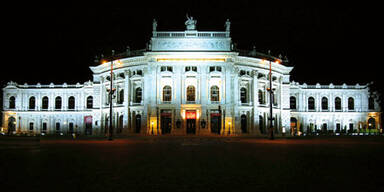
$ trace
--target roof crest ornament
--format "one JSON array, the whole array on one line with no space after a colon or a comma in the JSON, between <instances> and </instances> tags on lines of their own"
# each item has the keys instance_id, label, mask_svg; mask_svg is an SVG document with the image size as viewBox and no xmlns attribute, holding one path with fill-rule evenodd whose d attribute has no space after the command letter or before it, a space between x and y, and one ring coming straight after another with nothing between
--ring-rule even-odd
<instances>
[{"instance_id":1,"label":"roof crest ornament","mask_svg":"<svg viewBox=\"0 0 384 192\"><path fill-rule=\"evenodd\" d=\"M197 20L194 20L192 16L190 18L187 13L186 18L187 16L187 21L185 21L186 29L187 30L196 30L196 28Z\"/></svg>"}]
</instances>

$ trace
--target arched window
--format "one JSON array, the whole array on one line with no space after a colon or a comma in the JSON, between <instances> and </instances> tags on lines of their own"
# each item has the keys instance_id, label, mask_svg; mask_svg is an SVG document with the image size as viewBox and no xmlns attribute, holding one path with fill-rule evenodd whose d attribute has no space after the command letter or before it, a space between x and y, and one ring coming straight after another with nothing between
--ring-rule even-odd
<instances>
[{"instance_id":1,"label":"arched window","mask_svg":"<svg viewBox=\"0 0 384 192\"><path fill-rule=\"evenodd\" d=\"M315 110L315 99L313 97L309 97L308 100L308 110Z\"/></svg>"},{"instance_id":2,"label":"arched window","mask_svg":"<svg viewBox=\"0 0 384 192\"><path fill-rule=\"evenodd\" d=\"M375 106L374 108L374 98L373 97L369 97L368 102L368 109L370 110L374 110Z\"/></svg>"},{"instance_id":3,"label":"arched window","mask_svg":"<svg viewBox=\"0 0 384 192\"><path fill-rule=\"evenodd\" d=\"M60 110L62 107L62 100L60 96L59 96L55 98L55 108L56 110Z\"/></svg>"},{"instance_id":4,"label":"arched window","mask_svg":"<svg viewBox=\"0 0 384 192\"><path fill-rule=\"evenodd\" d=\"M219 87L215 85L216 86L212 86L211 89L211 101L219 101Z\"/></svg>"},{"instance_id":5,"label":"arched window","mask_svg":"<svg viewBox=\"0 0 384 192\"><path fill-rule=\"evenodd\" d=\"M341 110L341 99L338 97L336 97L335 100L335 110Z\"/></svg>"},{"instance_id":6,"label":"arched window","mask_svg":"<svg viewBox=\"0 0 384 192\"><path fill-rule=\"evenodd\" d=\"M291 96L290 99L290 109L296 109L296 98L293 96Z\"/></svg>"},{"instance_id":7,"label":"arched window","mask_svg":"<svg viewBox=\"0 0 384 192\"><path fill-rule=\"evenodd\" d=\"M169 86L164 86L163 89L163 101L171 101L172 97L172 88Z\"/></svg>"},{"instance_id":8,"label":"arched window","mask_svg":"<svg viewBox=\"0 0 384 192\"><path fill-rule=\"evenodd\" d=\"M328 110L328 99L325 97L323 97L322 100L322 104L321 107L322 105L322 110Z\"/></svg>"},{"instance_id":9,"label":"arched window","mask_svg":"<svg viewBox=\"0 0 384 192\"><path fill-rule=\"evenodd\" d=\"M119 99L118 103L121 104L123 104L124 100L124 89L121 89L119 92Z\"/></svg>"},{"instance_id":10,"label":"arched window","mask_svg":"<svg viewBox=\"0 0 384 192\"><path fill-rule=\"evenodd\" d=\"M349 97L348 100L348 110L354 110L354 99L351 97Z\"/></svg>"},{"instance_id":11,"label":"arched window","mask_svg":"<svg viewBox=\"0 0 384 192\"><path fill-rule=\"evenodd\" d=\"M93 97L92 96L88 96L87 99L87 106L86 104L87 109L89 109L93 108Z\"/></svg>"},{"instance_id":12,"label":"arched window","mask_svg":"<svg viewBox=\"0 0 384 192\"><path fill-rule=\"evenodd\" d=\"M68 98L68 109L72 110L75 109L75 98L76 97L72 96Z\"/></svg>"},{"instance_id":13,"label":"arched window","mask_svg":"<svg viewBox=\"0 0 384 192\"><path fill-rule=\"evenodd\" d=\"M49 105L49 100L47 96L44 96L42 99L42 108L43 110L47 110Z\"/></svg>"},{"instance_id":14,"label":"arched window","mask_svg":"<svg viewBox=\"0 0 384 192\"><path fill-rule=\"evenodd\" d=\"M258 96L259 104L265 104L264 94L262 90L258 90Z\"/></svg>"},{"instance_id":15,"label":"arched window","mask_svg":"<svg viewBox=\"0 0 384 192\"><path fill-rule=\"evenodd\" d=\"M195 101L195 87L191 85L187 87L187 101Z\"/></svg>"},{"instance_id":16,"label":"arched window","mask_svg":"<svg viewBox=\"0 0 384 192\"><path fill-rule=\"evenodd\" d=\"M13 96L12 95L9 99L9 109L15 109L15 97Z\"/></svg>"},{"instance_id":17,"label":"arched window","mask_svg":"<svg viewBox=\"0 0 384 192\"><path fill-rule=\"evenodd\" d=\"M243 88L240 89L240 95L241 103L247 103L247 89L243 87Z\"/></svg>"},{"instance_id":18,"label":"arched window","mask_svg":"<svg viewBox=\"0 0 384 192\"><path fill-rule=\"evenodd\" d=\"M141 103L142 99L142 89L143 88L140 87L136 88L135 93L135 103Z\"/></svg>"},{"instance_id":19,"label":"arched window","mask_svg":"<svg viewBox=\"0 0 384 192\"><path fill-rule=\"evenodd\" d=\"M34 110L35 108L35 96L34 98L33 96L29 98L29 108L30 110Z\"/></svg>"}]
</instances>

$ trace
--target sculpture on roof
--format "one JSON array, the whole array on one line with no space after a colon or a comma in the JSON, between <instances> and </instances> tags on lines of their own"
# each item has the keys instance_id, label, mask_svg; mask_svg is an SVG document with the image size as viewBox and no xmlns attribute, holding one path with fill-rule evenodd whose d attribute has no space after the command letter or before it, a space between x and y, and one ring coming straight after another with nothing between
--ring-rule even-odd
<instances>
[{"instance_id":1,"label":"sculpture on roof","mask_svg":"<svg viewBox=\"0 0 384 192\"><path fill-rule=\"evenodd\" d=\"M154 32L157 31L157 23L156 19L153 19L153 30Z\"/></svg>"},{"instance_id":2,"label":"sculpture on roof","mask_svg":"<svg viewBox=\"0 0 384 192\"><path fill-rule=\"evenodd\" d=\"M189 17L187 13L186 18L187 16L187 21L185 21L186 29L189 30L196 30L196 28L197 20L194 20L193 17Z\"/></svg>"},{"instance_id":3,"label":"sculpture on roof","mask_svg":"<svg viewBox=\"0 0 384 192\"><path fill-rule=\"evenodd\" d=\"M225 28L228 33L230 30L230 25L231 23L228 18L225 23Z\"/></svg>"}]
</instances>

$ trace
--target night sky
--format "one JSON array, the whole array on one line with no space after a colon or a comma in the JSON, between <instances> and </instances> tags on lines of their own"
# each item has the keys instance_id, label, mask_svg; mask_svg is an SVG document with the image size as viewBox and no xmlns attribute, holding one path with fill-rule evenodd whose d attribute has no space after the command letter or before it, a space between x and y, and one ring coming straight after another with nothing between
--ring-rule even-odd
<instances>
[{"instance_id":1,"label":"night sky","mask_svg":"<svg viewBox=\"0 0 384 192\"><path fill-rule=\"evenodd\" d=\"M349 84L364 83L379 79L382 72L378 68L382 62L381 55L376 53L382 48L378 38L378 30L382 25L382 21L378 22L379 12L373 10L378 5L346 4L337 4L330 2L298 4L284 3L269 3L253 1L238 0L234 1L159 1L155 2L141 1L133 3L102 3L96 2L87 5L55 3L51 5L34 3L10 6L3 16L5 20L2 28L5 35L3 41L12 40L8 43L2 43L7 49L3 53L3 67L8 66L1 71L1 83L3 87L10 80L20 83L36 84L38 82L45 84L52 82L56 84L84 82L92 79L91 72L89 66L94 65L93 60L94 56L102 54L107 55L114 49L118 52L123 52L128 44L132 49L143 49L151 37L152 29L152 19L157 18L159 31L183 31L187 13L197 19L197 29L203 31L224 31L224 24L227 18L231 20L231 37L239 49L251 49L254 45L258 51L266 53L269 49L275 57L279 54L286 55L289 59L289 65L295 67L291 74L291 79L303 83L314 84L318 82L324 84L334 83L339 84L345 83Z\"/></svg>"}]
</instances>

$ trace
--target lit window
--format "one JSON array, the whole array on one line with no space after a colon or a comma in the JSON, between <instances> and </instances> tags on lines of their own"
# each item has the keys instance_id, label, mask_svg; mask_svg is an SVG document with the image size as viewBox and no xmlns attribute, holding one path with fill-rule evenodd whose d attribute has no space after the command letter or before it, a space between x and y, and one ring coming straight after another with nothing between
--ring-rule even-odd
<instances>
[{"instance_id":1,"label":"lit window","mask_svg":"<svg viewBox=\"0 0 384 192\"><path fill-rule=\"evenodd\" d=\"M212 86L211 89L211 101L219 101L219 87L217 86Z\"/></svg>"},{"instance_id":2,"label":"lit window","mask_svg":"<svg viewBox=\"0 0 384 192\"><path fill-rule=\"evenodd\" d=\"M191 85L192 86L188 86L187 89L187 101L195 101L195 87Z\"/></svg>"},{"instance_id":3,"label":"lit window","mask_svg":"<svg viewBox=\"0 0 384 192\"><path fill-rule=\"evenodd\" d=\"M172 97L171 98L172 92L172 88L169 86L165 86L163 89L163 101L171 101Z\"/></svg>"}]
</instances>

